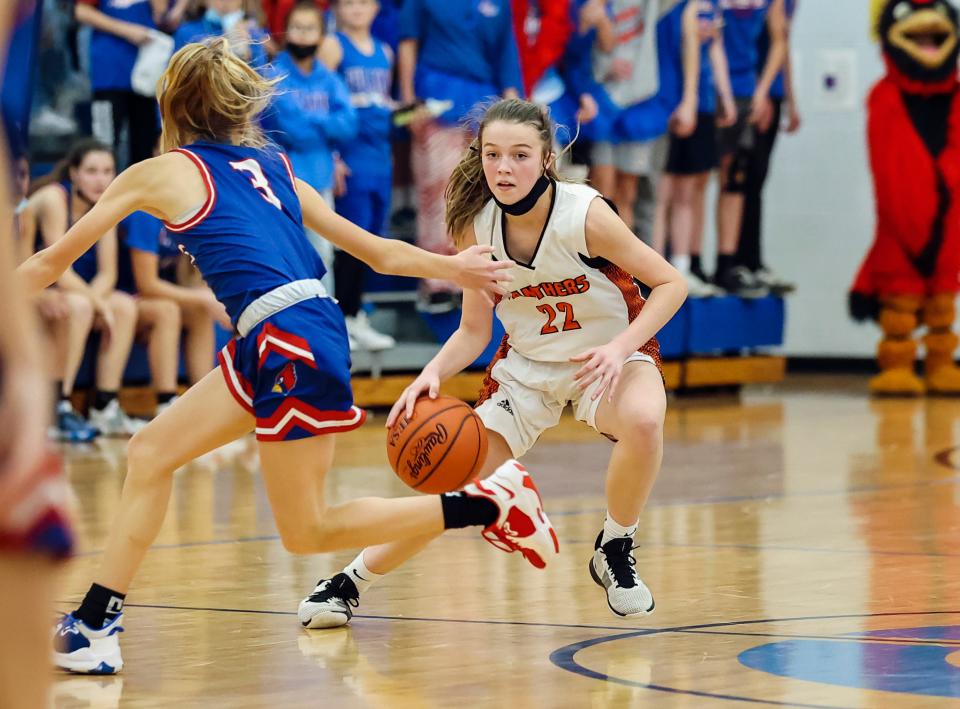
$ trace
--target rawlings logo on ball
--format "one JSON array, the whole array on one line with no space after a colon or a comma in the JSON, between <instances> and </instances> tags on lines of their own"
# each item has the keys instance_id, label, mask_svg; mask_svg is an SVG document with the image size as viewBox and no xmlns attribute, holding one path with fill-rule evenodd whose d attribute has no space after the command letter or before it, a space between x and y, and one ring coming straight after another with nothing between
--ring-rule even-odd
<instances>
[{"instance_id":1,"label":"rawlings logo on ball","mask_svg":"<svg viewBox=\"0 0 960 709\"><path fill-rule=\"evenodd\" d=\"M418 479L423 469L432 465L430 458L431 454L436 447L446 442L448 437L448 433L446 427L442 424L438 424L435 430L427 434L418 440L412 452L412 460L407 462L408 475L414 480Z\"/></svg>"}]
</instances>

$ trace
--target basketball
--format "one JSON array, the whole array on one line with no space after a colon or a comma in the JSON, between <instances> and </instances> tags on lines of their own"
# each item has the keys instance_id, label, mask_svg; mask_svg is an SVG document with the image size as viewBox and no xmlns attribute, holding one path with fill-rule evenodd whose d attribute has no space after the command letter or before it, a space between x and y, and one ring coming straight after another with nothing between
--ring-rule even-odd
<instances>
[{"instance_id":1,"label":"basketball","mask_svg":"<svg viewBox=\"0 0 960 709\"><path fill-rule=\"evenodd\" d=\"M425 396L417 400L412 417L408 419L403 412L387 433L387 448L389 463L399 478L412 489L429 494L436 494L458 490L470 482L479 474L487 454L488 442L485 428L473 409L458 399L447 396L438 396L435 400Z\"/></svg>"}]
</instances>

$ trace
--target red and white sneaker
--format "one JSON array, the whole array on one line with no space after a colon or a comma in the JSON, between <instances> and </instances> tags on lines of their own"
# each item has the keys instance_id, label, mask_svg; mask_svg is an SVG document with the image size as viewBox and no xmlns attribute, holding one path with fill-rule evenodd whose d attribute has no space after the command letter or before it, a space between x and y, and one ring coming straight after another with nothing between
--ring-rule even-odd
<instances>
[{"instance_id":1,"label":"red and white sneaker","mask_svg":"<svg viewBox=\"0 0 960 709\"><path fill-rule=\"evenodd\" d=\"M498 468L490 477L466 486L463 491L466 495L487 497L498 506L500 513L497 520L482 531L482 537L499 549L510 553L519 551L529 563L540 570L546 567L548 559L559 553L559 542L555 531L543 510L540 495L532 479L523 466L514 460L509 460Z\"/></svg>"}]
</instances>

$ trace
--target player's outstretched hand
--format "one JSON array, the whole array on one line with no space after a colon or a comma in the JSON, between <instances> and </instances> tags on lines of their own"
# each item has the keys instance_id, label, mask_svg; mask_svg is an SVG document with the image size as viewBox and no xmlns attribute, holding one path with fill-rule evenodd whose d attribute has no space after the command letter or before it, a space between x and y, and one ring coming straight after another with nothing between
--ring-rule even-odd
<instances>
[{"instance_id":1,"label":"player's outstretched hand","mask_svg":"<svg viewBox=\"0 0 960 709\"><path fill-rule=\"evenodd\" d=\"M452 257L456 262L457 275L452 279L464 288L482 291L491 296L508 294L508 289L503 286L513 280L508 271L514 265L512 261L497 261L490 258L493 248L488 245L474 245Z\"/></svg>"},{"instance_id":2,"label":"player's outstretched hand","mask_svg":"<svg viewBox=\"0 0 960 709\"><path fill-rule=\"evenodd\" d=\"M573 362L584 363L574 376L580 391L584 391L596 381L600 379L601 383L590 399L595 400L607 392L608 401L612 401L623 368L624 362L628 355L621 347L613 343L589 349L569 359Z\"/></svg>"},{"instance_id":3,"label":"player's outstretched hand","mask_svg":"<svg viewBox=\"0 0 960 709\"><path fill-rule=\"evenodd\" d=\"M425 394L434 400L438 395L440 384L439 376L429 368L423 370L416 380L406 388L390 410L386 423L387 429L392 426L403 412L408 419L412 416L416 400Z\"/></svg>"}]
</instances>

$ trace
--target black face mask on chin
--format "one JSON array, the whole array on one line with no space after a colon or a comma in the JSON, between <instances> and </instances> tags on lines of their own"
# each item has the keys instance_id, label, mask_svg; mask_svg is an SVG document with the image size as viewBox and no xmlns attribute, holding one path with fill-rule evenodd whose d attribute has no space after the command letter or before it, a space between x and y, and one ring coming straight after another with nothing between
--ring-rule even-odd
<instances>
[{"instance_id":1,"label":"black face mask on chin","mask_svg":"<svg viewBox=\"0 0 960 709\"><path fill-rule=\"evenodd\" d=\"M528 194L513 204L505 204L501 202L494 197L494 200L500 209L505 213L512 216L520 216L529 212L551 184L551 180L546 174L542 174L538 179Z\"/></svg>"},{"instance_id":2,"label":"black face mask on chin","mask_svg":"<svg viewBox=\"0 0 960 709\"><path fill-rule=\"evenodd\" d=\"M300 60L316 55L318 44L305 45L289 42L286 43L286 48L293 58Z\"/></svg>"}]
</instances>

